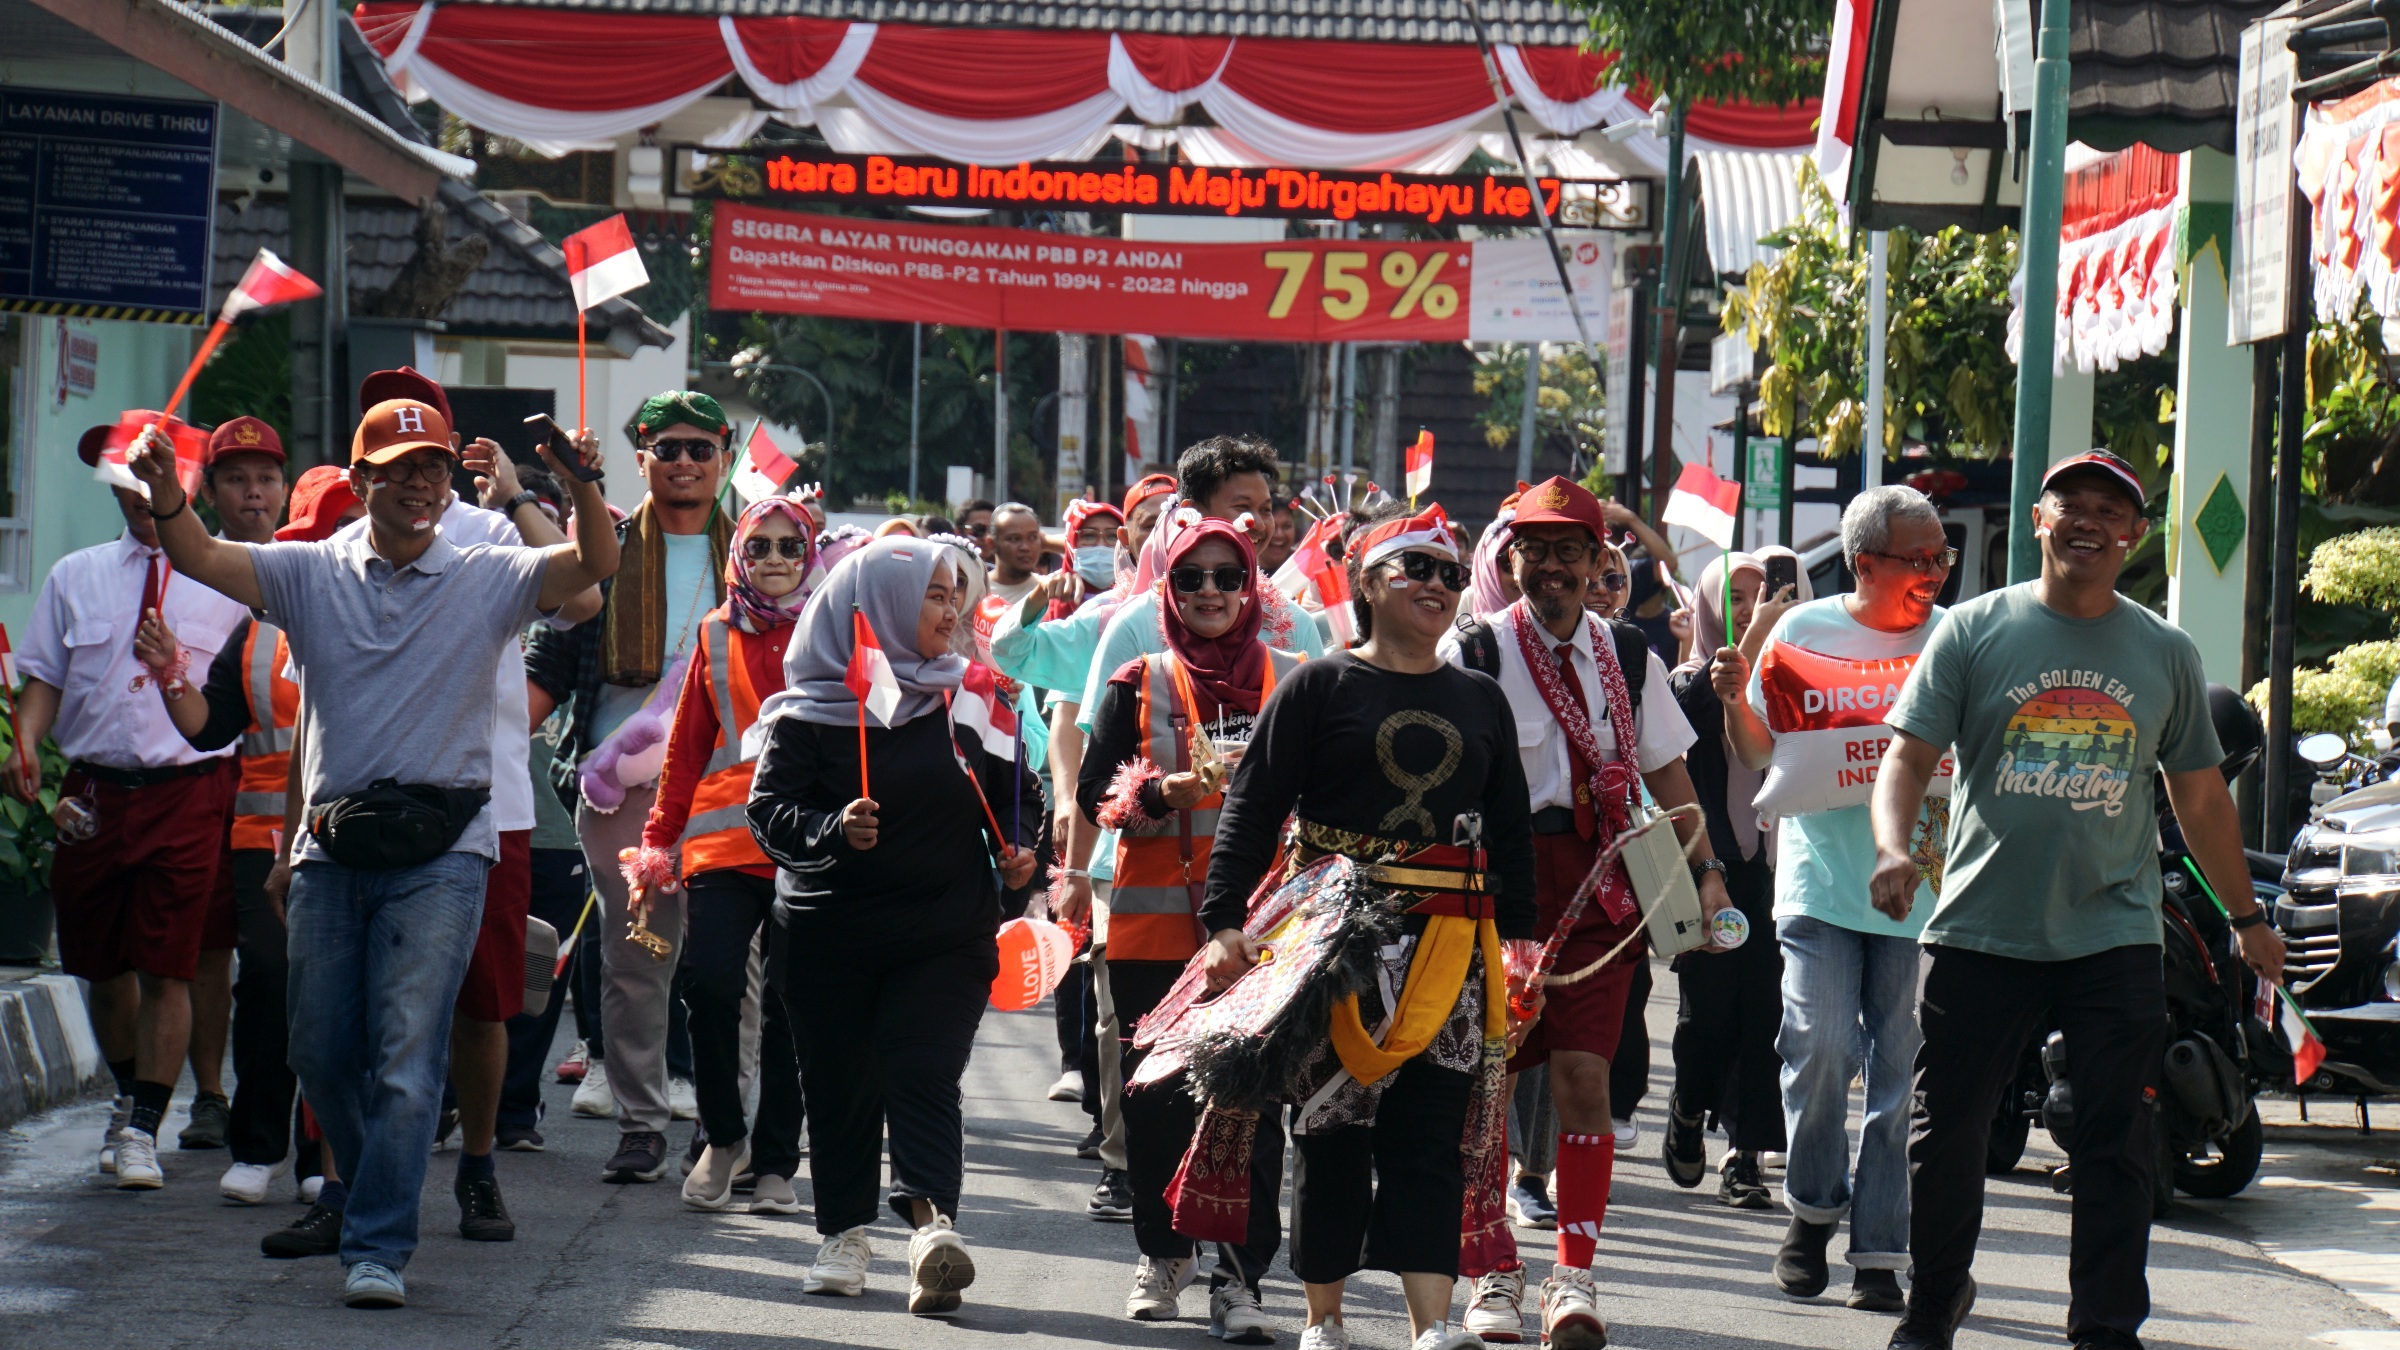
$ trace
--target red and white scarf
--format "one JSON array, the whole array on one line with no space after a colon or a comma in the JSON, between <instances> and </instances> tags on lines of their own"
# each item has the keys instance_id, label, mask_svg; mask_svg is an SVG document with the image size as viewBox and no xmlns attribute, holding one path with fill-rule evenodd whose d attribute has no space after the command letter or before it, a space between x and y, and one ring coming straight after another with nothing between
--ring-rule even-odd
<instances>
[{"instance_id":1,"label":"red and white scarf","mask_svg":"<svg viewBox=\"0 0 2400 1350\"><path fill-rule=\"evenodd\" d=\"M1591 793L1599 829L1595 843L1602 851L1630 824L1632 803L1639 788L1639 776L1632 759L1637 744L1629 688L1606 630L1588 612L1583 616L1600 679L1603 701L1622 759L1607 759L1598 743L1587 705L1568 690L1546 631L1532 613L1528 602L1521 597L1508 612L1521 656L1544 703L1577 752L1595 769L1588 783L1578 785ZM1613 923L1622 923L1637 912L1629 877L1621 863L1612 867L1595 894ZM1562 940L1580 915L1580 906L1571 904L1553 938Z\"/></svg>"}]
</instances>

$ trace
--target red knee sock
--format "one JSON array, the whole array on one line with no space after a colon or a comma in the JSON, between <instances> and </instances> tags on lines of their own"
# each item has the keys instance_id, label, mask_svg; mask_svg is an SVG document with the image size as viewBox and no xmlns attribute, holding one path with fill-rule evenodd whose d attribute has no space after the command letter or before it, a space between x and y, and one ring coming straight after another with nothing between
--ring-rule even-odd
<instances>
[{"instance_id":1,"label":"red knee sock","mask_svg":"<svg viewBox=\"0 0 2400 1350\"><path fill-rule=\"evenodd\" d=\"M1613 1134L1560 1134L1555 1175L1559 1265L1586 1269L1590 1268L1606 1210L1612 1180L1616 1144Z\"/></svg>"}]
</instances>

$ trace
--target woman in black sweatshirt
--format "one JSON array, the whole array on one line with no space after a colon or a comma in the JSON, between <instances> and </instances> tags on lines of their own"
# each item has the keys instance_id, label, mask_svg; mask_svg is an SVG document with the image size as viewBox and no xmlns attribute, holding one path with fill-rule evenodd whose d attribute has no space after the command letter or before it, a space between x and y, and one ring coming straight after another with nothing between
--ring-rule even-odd
<instances>
[{"instance_id":1,"label":"woman in black sweatshirt","mask_svg":"<svg viewBox=\"0 0 2400 1350\"><path fill-rule=\"evenodd\" d=\"M910 1244L910 1312L954 1312L975 1268L953 1226L963 1183L963 1074L996 970L1001 888L1029 881L1039 814L1014 811L1014 764L986 755L975 735L954 729L947 706L968 665L951 647L960 627L958 553L944 544L899 537L878 540L843 559L811 599L786 659L787 689L761 708L764 739L746 812L754 835L779 868L772 954L800 1055L812 1145L811 1172L821 1248L803 1289L852 1296L864 1292L885 1128L890 1128L891 1208L917 1230Z\"/></svg>"}]
</instances>

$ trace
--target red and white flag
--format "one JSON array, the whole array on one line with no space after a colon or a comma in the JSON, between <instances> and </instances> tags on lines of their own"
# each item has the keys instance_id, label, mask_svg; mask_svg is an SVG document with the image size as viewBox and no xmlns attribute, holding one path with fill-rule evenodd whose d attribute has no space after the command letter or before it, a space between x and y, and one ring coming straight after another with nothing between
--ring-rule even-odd
<instances>
[{"instance_id":1,"label":"red and white flag","mask_svg":"<svg viewBox=\"0 0 2400 1350\"><path fill-rule=\"evenodd\" d=\"M901 691L889 661L862 612L854 609L854 649L845 673L844 684L878 722L888 728L901 700Z\"/></svg>"},{"instance_id":2,"label":"red and white flag","mask_svg":"<svg viewBox=\"0 0 2400 1350\"><path fill-rule=\"evenodd\" d=\"M1687 463L1682 469L1662 516L1663 522L1689 528L1723 549L1730 549L1733 540L1741 492L1739 483L1717 479L1705 464Z\"/></svg>"},{"instance_id":3,"label":"red and white flag","mask_svg":"<svg viewBox=\"0 0 2400 1350\"><path fill-rule=\"evenodd\" d=\"M2326 1048L2289 993L2280 984L2270 984L2261 979L2258 984L2256 1015L2267 1026L2280 1029L2293 1057L2293 1084L2303 1087L2314 1077L2326 1057Z\"/></svg>"},{"instance_id":4,"label":"red and white flag","mask_svg":"<svg viewBox=\"0 0 2400 1350\"><path fill-rule=\"evenodd\" d=\"M1418 438L1405 450L1404 481L1406 494L1412 499L1429 491L1432 479L1434 454L1434 437L1429 429L1421 428Z\"/></svg>"},{"instance_id":5,"label":"red and white flag","mask_svg":"<svg viewBox=\"0 0 2400 1350\"><path fill-rule=\"evenodd\" d=\"M970 663L951 707L954 725L974 730L985 751L997 759L1014 762L1017 751L1017 739L1020 727L1018 714L1001 689L999 680L991 668L980 663Z\"/></svg>"},{"instance_id":6,"label":"red and white flag","mask_svg":"<svg viewBox=\"0 0 2400 1350\"><path fill-rule=\"evenodd\" d=\"M0 691L13 697L18 687L18 675L12 647L4 624L0 624Z\"/></svg>"},{"instance_id":7,"label":"red and white flag","mask_svg":"<svg viewBox=\"0 0 2400 1350\"><path fill-rule=\"evenodd\" d=\"M618 214L567 237L562 244L576 307L581 312L647 284L649 279L624 215Z\"/></svg>"},{"instance_id":8,"label":"red and white flag","mask_svg":"<svg viewBox=\"0 0 2400 1350\"><path fill-rule=\"evenodd\" d=\"M230 323L244 313L305 301L322 295L321 287L283 261L268 249L261 248L245 272L241 281L228 295L220 311L219 322Z\"/></svg>"},{"instance_id":9,"label":"red and white flag","mask_svg":"<svg viewBox=\"0 0 2400 1350\"><path fill-rule=\"evenodd\" d=\"M747 499L754 502L776 494L799 468L796 462L784 454L767 432L762 418L752 425L733 478L733 486Z\"/></svg>"}]
</instances>

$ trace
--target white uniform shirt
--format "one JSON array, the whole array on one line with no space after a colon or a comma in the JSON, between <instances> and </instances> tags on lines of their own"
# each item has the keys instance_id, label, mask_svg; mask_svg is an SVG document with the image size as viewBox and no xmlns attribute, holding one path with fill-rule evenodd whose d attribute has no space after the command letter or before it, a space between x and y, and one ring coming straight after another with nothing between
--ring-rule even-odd
<instances>
[{"instance_id":1,"label":"white uniform shirt","mask_svg":"<svg viewBox=\"0 0 2400 1350\"><path fill-rule=\"evenodd\" d=\"M1573 806L1567 735L1551 712L1524 660L1513 625L1519 611L1513 606L1490 619L1499 653L1499 680L1517 722L1517 741L1529 789L1531 810ZM1646 775L1683 756L1697 738L1669 690L1667 672L1655 652L1646 652L1647 664L1639 710L1635 716L1636 768ZM1593 624L1580 624L1572 643L1572 661L1582 687L1595 738L1605 763L1621 759L1592 642ZM1463 649L1454 630L1442 638L1441 655L1463 668ZM1560 642L1544 630L1534 634L1543 649L1554 651Z\"/></svg>"},{"instance_id":2,"label":"white uniform shirt","mask_svg":"<svg viewBox=\"0 0 2400 1350\"><path fill-rule=\"evenodd\" d=\"M112 542L73 552L60 559L44 579L18 660L22 674L59 688L62 700L52 734L68 759L124 770L184 765L235 754L232 744L212 752L195 751L172 724L150 671L134 654L134 640L151 559L165 557L125 534ZM161 607L164 620L189 654L188 697L196 697L217 652L247 611L240 604L178 573L169 578Z\"/></svg>"}]
</instances>

